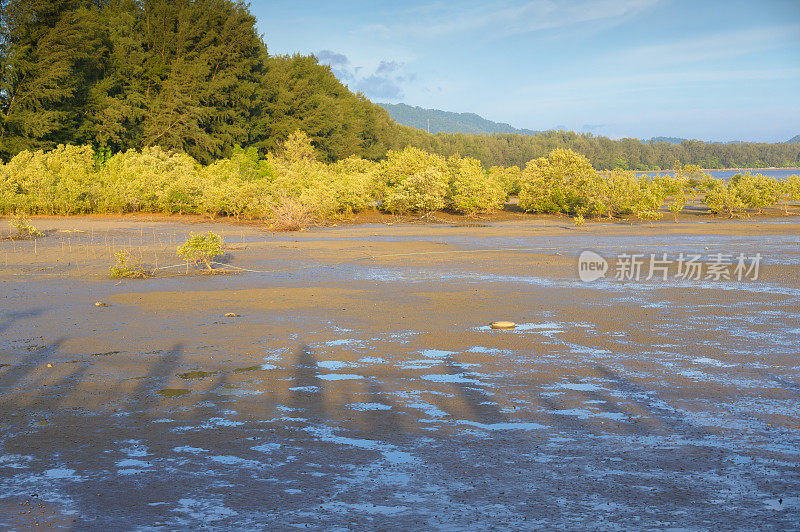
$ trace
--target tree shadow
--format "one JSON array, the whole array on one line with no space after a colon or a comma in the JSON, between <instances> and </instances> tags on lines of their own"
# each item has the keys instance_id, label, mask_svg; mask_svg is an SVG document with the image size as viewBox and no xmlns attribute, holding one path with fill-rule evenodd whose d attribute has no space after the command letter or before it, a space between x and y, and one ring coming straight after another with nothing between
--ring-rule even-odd
<instances>
[{"instance_id":1,"label":"tree shadow","mask_svg":"<svg viewBox=\"0 0 800 532\"><path fill-rule=\"evenodd\" d=\"M625 398L636 404L640 409L662 425L685 434L698 433L708 433L702 428L691 424L683 420L680 415L669 409L653 405L651 401L644 399L649 395L646 390L631 382L612 370L602 365L596 365L595 370L607 380L614 384L617 390L624 393ZM612 399L603 395L598 395L598 398L610 404L615 403Z\"/></svg>"},{"instance_id":2,"label":"tree shadow","mask_svg":"<svg viewBox=\"0 0 800 532\"><path fill-rule=\"evenodd\" d=\"M370 380L368 387L368 402L372 404L383 405L388 409L374 409L366 410L363 414L369 432L379 434L396 436L401 435L404 431L404 426L400 414L397 410L397 406L387 395L378 381L374 378Z\"/></svg>"},{"instance_id":3,"label":"tree shadow","mask_svg":"<svg viewBox=\"0 0 800 532\"><path fill-rule=\"evenodd\" d=\"M545 408L544 413L549 419L551 424L560 428L568 428L574 430L584 430L588 428L588 424L574 415L563 413L559 413L563 405L561 405L549 397L540 394L535 397L537 401Z\"/></svg>"},{"instance_id":4,"label":"tree shadow","mask_svg":"<svg viewBox=\"0 0 800 532\"><path fill-rule=\"evenodd\" d=\"M150 410L159 402L156 393L159 389L163 389L175 375L176 369L182 357L183 349L183 344L175 344L172 348L167 351L150 369L147 375L141 380L139 385L132 391L128 399L128 404L127 411L133 413L145 413Z\"/></svg>"},{"instance_id":5,"label":"tree shadow","mask_svg":"<svg viewBox=\"0 0 800 532\"><path fill-rule=\"evenodd\" d=\"M5 311L5 319L0 324L0 332L3 332L12 326L16 322L21 320L34 318L40 316L46 310L43 306L25 311Z\"/></svg>"},{"instance_id":6,"label":"tree shadow","mask_svg":"<svg viewBox=\"0 0 800 532\"><path fill-rule=\"evenodd\" d=\"M489 424L504 423L508 421L507 417L501 412L496 403L483 389L480 385L455 381L451 383L458 393L473 417L479 422L485 424ZM445 360L445 366L448 374L455 376L470 375L459 367L450 355Z\"/></svg>"},{"instance_id":7,"label":"tree shadow","mask_svg":"<svg viewBox=\"0 0 800 532\"><path fill-rule=\"evenodd\" d=\"M90 367L90 364L85 363L61 379L56 383L47 386L47 394L41 393L36 400L35 406L39 411L48 413L55 412L57 408L65 402L78 388Z\"/></svg>"},{"instance_id":8,"label":"tree shadow","mask_svg":"<svg viewBox=\"0 0 800 532\"><path fill-rule=\"evenodd\" d=\"M5 391L19 383L31 373L40 365L53 358L56 352L66 339L66 337L62 337L49 344L41 347L29 355L25 356L23 360L15 364L0 376L0 398Z\"/></svg>"},{"instance_id":9,"label":"tree shadow","mask_svg":"<svg viewBox=\"0 0 800 532\"><path fill-rule=\"evenodd\" d=\"M790 391L800 396L800 384L773 375L769 375L769 379L781 385L783 389Z\"/></svg>"},{"instance_id":10,"label":"tree shadow","mask_svg":"<svg viewBox=\"0 0 800 532\"><path fill-rule=\"evenodd\" d=\"M296 358L294 375L292 380L290 406L295 409L305 411L312 418L325 418L324 394L322 381L319 377L320 372L313 351L306 343L299 345Z\"/></svg>"}]
</instances>

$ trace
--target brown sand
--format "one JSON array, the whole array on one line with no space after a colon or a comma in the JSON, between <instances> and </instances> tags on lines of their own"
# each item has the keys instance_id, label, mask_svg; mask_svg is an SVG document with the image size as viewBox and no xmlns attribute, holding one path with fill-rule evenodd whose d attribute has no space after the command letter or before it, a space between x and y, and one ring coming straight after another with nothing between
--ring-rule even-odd
<instances>
[{"instance_id":1,"label":"brown sand","mask_svg":"<svg viewBox=\"0 0 800 532\"><path fill-rule=\"evenodd\" d=\"M324 228L296 233L269 233L259 227L200 220L136 217L37 218L34 224L48 235L35 241L0 240L0 415L0 527L23 526L35 517L16 510L38 504L42 524L80 528L150 526L185 528L204 523L240 528L332 527L407 528L700 527L788 526L798 521L800 501L797 343L800 338L800 222L793 217L631 225L595 223L576 229L565 219L508 217L482 221L488 227L385 222ZM601 280L589 285L577 281L577 255L589 248L611 260L620 253L763 254L758 281L674 282ZM192 230L221 233L228 246L217 275L185 274L174 250ZM151 280L118 280L107 276L114 252L125 249L149 268L161 268ZM518 323L513 331L491 331L487 324L500 319Z\"/></svg>"}]
</instances>

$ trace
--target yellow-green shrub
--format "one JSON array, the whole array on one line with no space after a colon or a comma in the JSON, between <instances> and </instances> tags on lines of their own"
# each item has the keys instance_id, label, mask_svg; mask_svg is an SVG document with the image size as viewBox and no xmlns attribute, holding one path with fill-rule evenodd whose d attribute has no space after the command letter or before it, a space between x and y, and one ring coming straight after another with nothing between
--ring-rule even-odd
<instances>
[{"instance_id":1,"label":"yellow-green shrub","mask_svg":"<svg viewBox=\"0 0 800 532\"><path fill-rule=\"evenodd\" d=\"M369 207L374 203L374 198L377 164L353 157L328 165L318 160L316 150L305 133L297 131L288 138L279 155L269 155L267 161L275 176L262 198L261 207L265 216L274 227L292 228L303 222L349 215Z\"/></svg>"},{"instance_id":2,"label":"yellow-green shrub","mask_svg":"<svg viewBox=\"0 0 800 532\"><path fill-rule=\"evenodd\" d=\"M507 195L500 182L487 175L480 162L473 158L467 158L451 157L448 161L448 167L450 172L449 193L449 206L455 211L461 213L490 212L499 208L503 205Z\"/></svg>"},{"instance_id":3,"label":"yellow-green shrub","mask_svg":"<svg viewBox=\"0 0 800 532\"><path fill-rule=\"evenodd\" d=\"M140 152L130 150L112 156L100 169L96 192L100 212L129 212L198 213L203 184L200 178L199 165L191 156L182 153L168 152L156 147L145 148Z\"/></svg>"},{"instance_id":4,"label":"yellow-green shrub","mask_svg":"<svg viewBox=\"0 0 800 532\"><path fill-rule=\"evenodd\" d=\"M215 258L223 254L223 242L221 237L215 233L210 231L205 234L200 234L192 232L186 242L177 249L177 255L184 259L187 263L192 262L197 265L201 263L205 265L208 270L212 270L212 263Z\"/></svg>"},{"instance_id":5,"label":"yellow-green shrub","mask_svg":"<svg viewBox=\"0 0 800 532\"><path fill-rule=\"evenodd\" d=\"M393 213L424 213L442 209L446 206L446 199L449 189L449 172L447 161L440 156L426 152L416 148L409 147L400 152L389 152L388 158L380 165L379 176L383 186L381 209Z\"/></svg>"},{"instance_id":6,"label":"yellow-green shrub","mask_svg":"<svg viewBox=\"0 0 800 532\"><path fill-rule=\"evenodd\" d=\"M781 195L780 184L774 179L769 178L759 174L737 174L731 178L730 184L735 190L745 207L755 209L760 213L766 208L778 203Z\"/></svg>"},{"instance_id":7,"label":"yellow-green shrub","mask_svg":"<svg viewBox=\"0 0 800 532\"><path fill-rule=\"evenodd\" d=\"M90 190L90 184L95 179L94 164L94 152L90 146L61 145L49 152L39 151L22 151L5 165L1 174L3 179L2 192L4 208L7 212L11 210L18 210L30 213L66 215L80 213L93 212L95 205L95 199Z\"/></svg>"},{"instance_id":8,"label":"yellow-green shrub","mask_svg":"<svg viewBox=\"0 0 800 532\"><path fill-rule=\"evenodd\" d=\"M704 201L712 212L718 214L722 213L727 214L732 217L737 213L744 211L745 206L734 185L728 183L723 180L707 177L701 182L701 187L705 192L705 197Z\"/></svg>"},{"instance_id":9,"label":"yellow-green shrub","mask_svg":"<svg viewBox=\"0 0 800 532\"><path fill-rule=\"evenodd\" d=\"M220 214L232 215L238 220L241 216L256 217L263 215L263 200L270 192L275 176L275 170L264 160L260 159L255 148L244 150L237 147L230 158L216 161L201 170L202 191L199 203L201 211L213 217Z\"/></svg>"},{"instance_id":10,"label":"yellow-green shrub","mask_svg":"<svg viewBox=\"0 0 800 532\"><path fill-rule=\"evenodd\" d=\"M597 193L597 199L603 206L602 211L606 213L610 218L616 215L628 215L634 212L639 186L639 181L634 172L625 170L614 170L602 172Z\"/></svg>"},{"instance_id":11,"label":"yellow-green shrub","mask_svg":"<svg viewBox=\"0 0 800 532\"><path fill-rule=\"evenodd\" d=\"M601 206L596 212L606 212L610 218L615 215L633 215L642 220L655 220L661 217L660 209L663 203L666 193L663 180L657 179L651 180L644 176L637 176L635 172L623 170L614 170L602 173L597 192L593 194L596 200Z\"/></svg>"},{"instance_id":12,"label":"yellow-green shrub","mask_svg":"<svg viewBox=\"0 0 800 532\"><path fill-rule=\"evenodd\" d=\"M603 213L604 207L598 196L601 186L601 178L585 157L567 149L556 149L547 156L530 161L524 170L519 195L519 206L527 212L593 215Z\"/></svg>"},{"instance_id":13,"label":"yellow-green shrub","mask_svg":"<svg viewBox=\"0 0 800 532\"><path fill-rule=\"evenodd\" d=\"M518 195L520 191L522 176L522 172L518 166L512 166L507 168L498 166L494 166L489 169L488 174L490 178L500 183L505 191L507 197L510 195Z\"/></svg>"},{"instance_id":14,"label":"yellow-green shrub","mask_svg":"<svg viewBox=\"0 0 800 532\"><path fill-rule=\"evenodd\" d=\"M796 175L792 175L785 179L780 186L781 201L783 202L784 212L788 215L789 202L796 202L800 201L800 176Z\"/></svg>"},{"instance_id":15,"label":"yellow-green shrub","mask_svg":"<svg viewBox=\"0 0 800 532\"><path fill-rule=\"evenodd\" d=\"M353 156L329 166L330 174L335 180L337 212L347 214L364 210L373 206L378 192L378 177L379 165L380 164Z\"/></svg>"},{"instance_id":16,"label":"yellow-green shrub","mask_svg":"<svg viewBox=\"0 0 800 532\"><path fill-rule=\"evenodd\" d=\"M800 201L800 176L781 181L759 175L737 175L729 183L711 178L698 167L689 165L680 169L676 177L659 176L649 179L624 171L596 173L586 158L569 150L555 150L548 156L531 161L522 173L518 168L492 167L487 173L476 159L455 156L447 159L412 147L391 154L379 164L353 157L328 165L320 161L311 140L301 131L290 135L280 152L261 159L255 149L235 149L230 157L203 167L186 154L169 152L156 147L98 158L90 146L60 146L50 151L24 151L0 167L0 213L62 214L122 212L203 213L214 216L286 218L275 226L293 227L315 220L345 216L377 205L385 211L396 213L423 213L447 208L463 213L497 210L510 193L519 192L520 206L528 212L563 213L578 217L598 215L635 215L643 220L659 218L664 200L670 200L669 208L676 216L684 208L689 191L702 190L711 211L732 215L748 208L760 210L780 202L787 213L791 201Z\"/></svg>"}]
</instances>

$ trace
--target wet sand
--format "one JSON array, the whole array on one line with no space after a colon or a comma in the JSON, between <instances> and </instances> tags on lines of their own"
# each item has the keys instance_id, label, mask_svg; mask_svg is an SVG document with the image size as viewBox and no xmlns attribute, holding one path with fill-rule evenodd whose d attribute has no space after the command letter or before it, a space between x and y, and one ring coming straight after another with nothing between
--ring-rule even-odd
<instances>
[{"instance_id":1,"label":"wet sand","mask_svg":"<svg viewBox=\"0 0 800 532\"><path fill-rule=\"evenodd\" d=\"M800 221L792 217L738 221L708 220L635 226L593 223L579 229L558 218L497 219L481 227L380 223L315 229L298 233L270 233L258 227L193 220L88 217L34 219L48 235L35 241L0 241L0 529L39 525L81 529L167 527L378 529L701 528L794 529L800 521ZM611 260L619 253L762 254L760 279L737 281L578 280L577 256L588 248ZM174 250L191 231L218 231L228 244L223 262L239 273L185 276ZM123 249L160 270L152 280L118 280L107 276L114 252ZM515 320L517 329L502 332L487 327L494 320Z\"/></svg>"}]
</instances>

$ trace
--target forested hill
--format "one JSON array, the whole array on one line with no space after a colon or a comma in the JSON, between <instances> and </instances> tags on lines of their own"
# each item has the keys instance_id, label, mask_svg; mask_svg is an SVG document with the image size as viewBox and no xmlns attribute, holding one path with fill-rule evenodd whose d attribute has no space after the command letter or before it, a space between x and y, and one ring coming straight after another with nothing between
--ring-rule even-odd
<instances>
[{"instance_id":1,"label":"forested hill","mask_svg":"<svg viewBox=\"0 0 800 532\"><path fill-rule=\"evenodd\" d=\"M424 109L420 107L400 104L379 103L397 123L434 133L456 133L479 134L491 134L496 133L530 135L538 132L528 129L519 129L505 123L493 122L473 113L458 113L432 109Z\"/></svg>"},{"instance_id":2,"label":"forested hill","mask_svg":"<svg viewBox=\"0 0 800 532\"><path fill-rule=\"evenodd\" d=\"M799 134L794 137L788 140L787 142L790 143L800 143L800 134Z\"/></svg>"},{"instance_id":3,"label":"forested hill","mask_svg":"<svg viewBox=\"0 0 800 532\"><path fill-rule=\"evenodd\" d=\"M800 162L800 143L742 144L647 142L631 139L615 140L563 131L532 132L525 130L494 134L432 133L395 123L387 111L360 94L354 94L313 56L270 56L246 3L225 0L0 0L0 159L5 162L23 150L50 149L60 144L93 145L97 153L106 154L155 146L185 152L204 164L231 155L235 146L256 147L262 154L277 149L294 130L305 131L323 158L333 162L353 155L373 160L385 158L388 151L411 145L447 156L456 154L478 158L484 165L524 166L529 160L544 156L555 148L570 148L588 157L595 168L664 169L691 163L708 168L731 167L798 166ZM489 126L479 116L452 114L475 131Z\"/></svg>"}]
</instances>

